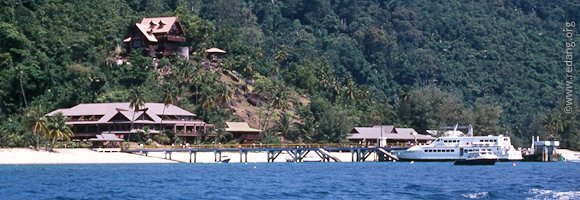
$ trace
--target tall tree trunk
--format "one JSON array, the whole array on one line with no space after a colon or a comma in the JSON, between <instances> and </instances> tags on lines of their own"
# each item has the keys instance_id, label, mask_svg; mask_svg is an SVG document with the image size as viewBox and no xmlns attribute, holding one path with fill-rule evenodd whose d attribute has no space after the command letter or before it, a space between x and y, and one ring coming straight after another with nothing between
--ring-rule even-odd
<instances>
[{"instance_id":1,"label":"tall tree trunk","mask_svg":"<svg viewBox=\"0 0 580 200\"><path fill-rule=\"evenodd\" d=\"M164 106L161 117L160 117L161 119L160 128L162 134L164 132L163 123L163 118L165 110L167 106Z\"/></svg>"},{"instance_id":2,"label":"tall tree trunk","mask_svg":"<svg viewBox=\"0 0 580 200\"><path fill-rule=\"evenodd\" d=\"M132 132L133 128L134 130L133 126L135 114L136 111L134 111L132 117L131 121L130 128L127 141L128 145L129 148L130 146L130 140Z\"/></svg>"},{"instance_id":3,"label":"tall tree trunk","mask_svg":"<svg viewBox=\"0 0 580 200\"><path fill-rule=\"evenodd\" d=\"M19 80L20 86L20 87L23 98L24 104L25 104L25 108L27 108L28 107L27 102L27 101L24 89L23 88L22 78L20 74Z\"/></svg>"}]
</instances>

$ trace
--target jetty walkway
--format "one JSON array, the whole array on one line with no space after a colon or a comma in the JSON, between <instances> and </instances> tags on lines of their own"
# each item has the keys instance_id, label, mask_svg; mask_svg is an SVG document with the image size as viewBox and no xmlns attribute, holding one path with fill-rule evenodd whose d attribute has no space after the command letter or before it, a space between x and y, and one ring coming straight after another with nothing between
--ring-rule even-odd
<instances>
[{"instance_id":1,"label":"jetty walkway","mask_svg":"<svg viewBox=\"0 0 580 200\"><path fill-rule=\"evenodd\" d=\"M331 152L351 152L351 162L363 162L368 161L369 156L374 153L379 156L379 160L398 160L397 156L391 153L392 150L406 150L408 146L365 147L364 146L328 145L322 145L317 144L313 145L238 145L237 147L224 145L216 146L212 145L208 146L178 147L160 148L133 148L121 150L127 153L136 153L146 155L152 152L160 152L164 153L164 159L171 159L172 153L180 152L189 154L189 163L197 163L197 153L204 152L214 152L214 161L218 162L222 161L222 152L239 152L240 162L248 162L248 152L266 152L267 158L267 162L273 162L277 157L283 153L288 154L287 162L304 162L305 156L312 152L320 158L322 162L342 162L339 158L333 156Z\"/></svg>"}]
</instances>

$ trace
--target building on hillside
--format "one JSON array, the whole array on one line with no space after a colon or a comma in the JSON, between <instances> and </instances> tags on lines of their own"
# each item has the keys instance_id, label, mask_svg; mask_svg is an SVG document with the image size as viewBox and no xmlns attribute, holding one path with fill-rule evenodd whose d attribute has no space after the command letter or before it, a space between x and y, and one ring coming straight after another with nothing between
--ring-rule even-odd
<instances>
[{"instance_id":1,"label":"building on hillside","mask_svg":"<svg viewBox=\"0 0 580 200\"><path fill-rule=\"evenodd\" d=\"M246 122L226 122L227 127L225 131L230 133L233 135L234 139L236 139L242 143L250 143L259 139L259 136L262 131L263 130L251 128Z\"/></svg>"},{"instance_id":2,"label":"building on hillside","mask_svg":"<svg viewBox=\"0 0 580 200\"><path fill-rule=\"evenodd\" d=\"M189 48L181 46L186 42L185 31L179 22L179 18L175 16L172 17L165 17L143 18L140 23L134 24L129 32L129 37L128 37L122 41L126 44L127 53L128 53L135 49L141 49L149 56L158 58L166 56L172 56L179 55L188 58L189 54Z\"/></svg>"},{"instance_id":3,"label":"building on hillside","mask_svg":"<svg viewBox=\"0 0 580 200\"><path fill-rule=\"evenodd\" d=\"M62 112L66 117L66 124L70 125L74 135L73 139L85 139L94 138L101 134L114 134L119 138L127 138L130 133L137 133L143 131L147 131L152 134L160 133L165 130L172 132L177 136L183 137L187 140L192 140L201 137L207 136L208 129L214 128L212 124L208 124L201 120L196 118L196 115L171 104L166 106L162 103L146 103L142 109L136 112L131 109L128 102L122 103L104 103L80 104L71 108L60 109L53 111L46 115L52 115L58 112ZM131 129L131 122L133 122L133 129Z\"/></svg>"},{"instance_id":4,"label":"building on hillside","mask_svg":"<svg viewBox=\"0 0 580 200\"><path fill-rule=\"evenodd\" d=\"M372 127L355 127L351 130L350 134L347 138L350 142L355 143L359 143L368 146L386 146L414 144L428 143L429 142L436 139L434 136L418 134L414 129L410 128L397 128L392 125L376 125Z\"/></svg>"}]
</instances>

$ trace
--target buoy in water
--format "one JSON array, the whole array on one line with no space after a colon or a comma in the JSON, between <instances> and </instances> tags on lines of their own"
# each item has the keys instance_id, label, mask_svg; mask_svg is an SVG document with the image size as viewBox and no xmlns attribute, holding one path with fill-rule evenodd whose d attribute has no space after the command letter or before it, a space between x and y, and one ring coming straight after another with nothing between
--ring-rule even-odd
<instances>
[{"instance_id":1,"label":"buoy in water","mask_svg":"<svg viewBox=\"0 0 580 200\"><path fill-rule=\"evenodd\" d=\"M516 166L517 164L516 163L512 163L512 166Z\"/></svg>"},{"instance_id":2,"label":"buoy in water","mask_svg":"<svg viewBox=\"0 0 580 200\"><path fill-rule=\"evenodd\" d=\"M410 161L410 164L414 164L414 161Z\"/></svg>"}]
</instances>

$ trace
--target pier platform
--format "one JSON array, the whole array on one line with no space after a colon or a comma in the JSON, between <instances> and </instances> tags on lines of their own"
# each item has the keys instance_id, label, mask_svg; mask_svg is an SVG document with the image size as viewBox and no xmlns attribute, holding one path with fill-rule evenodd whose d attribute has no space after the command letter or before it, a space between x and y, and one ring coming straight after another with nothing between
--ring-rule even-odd
<instances>
[{"instance_id":1,"label":"pier platform","mask_svg":"<svg viewBox=\"0 0 580 200\"><path fill-rule=\"evenodd\" d=\"M178 148L136 148L123 150L123 152L143 155L147 156L152 153L162 153L165 159L173 160L172 155L178 153L182 156L186 154L188 159L181 159L181 162L198 163L198 154L213 154L213 162L221 162L223 157L233 158L232 154L239 154L239 162L249 162L248 153L265 153L265 162L271 162L280 161L280 155L285 155L284 161L289 162L320 162L357 162L378 161L399 160L396 156L389 152L393 150L403 150L409 148L400 146L380 147L348 147L326 146L296 146L294 147L208 147L202 148L198 147ZM350 159L346 158L344 154L350 154Z\"/></svg>"}]
</instances>

